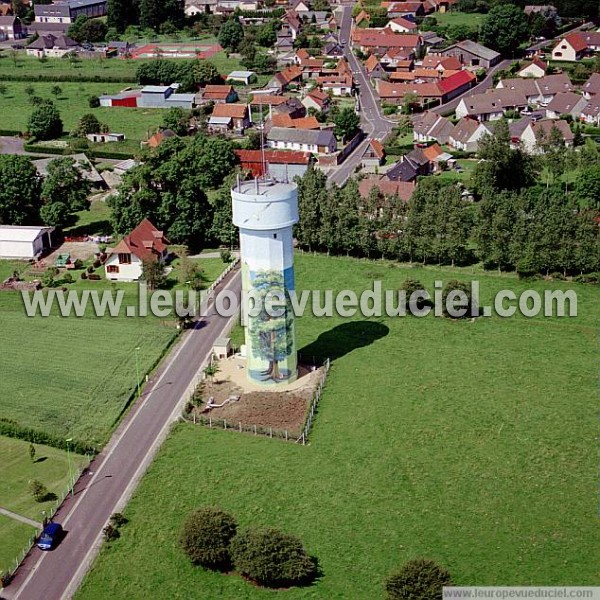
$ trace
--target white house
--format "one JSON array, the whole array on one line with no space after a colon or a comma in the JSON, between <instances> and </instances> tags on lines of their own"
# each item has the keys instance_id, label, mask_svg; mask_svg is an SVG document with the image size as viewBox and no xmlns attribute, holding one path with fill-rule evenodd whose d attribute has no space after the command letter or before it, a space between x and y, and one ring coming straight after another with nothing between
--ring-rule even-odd
<instances>
[{"instance_id":1,"label":"white house","mask_svg":"<svg viewBox=\"0 0 600 600\"><path fill-rule=\"evenodd\" d=\"M25 259L33 259L37 258L52 247L52 234L54 231L54 227L34 226L22 226L0 225L0 258Z\"/></svg>"},{"instance_id":2,"label":"white house","mask_svg":"<svg viewBox=\"0 0 600 600\"><path fill-rule=\"evenodd\" d=\"M585 107L581 110L580 119L584 122L591 125L600 126L600 97L596 96L589 100Z\"/></svg>"},{"instance_id":3,"label":"white house","mask_svg":"<svg viewBox=\"0 0 600 600\"><path fill-rule=\"evenodd\" d=\"M528 64L520 70L518 71L517 75L520 77L527 78L531 77L536 78L540 78L545 76L547 68L547 64L543 61L536 55L533 58L532 62Z\"/></svg>"},{"instance_id":4,"label":"white house","mask_svg":"<svg viewBox=\"0 0 600 600\"><path fill-rule=\"evenodd\" d=\"M574 136L567 122L562 120L543 120L539 121L531 121L521 134L520 139L523 149L530 154L542 154L544 151L539 142L543 139L549 140L552 133L552 129L556 129L559 133L566 147L573 147Z\"/></svg>"},{"instance_id":5,"label":"white house","mask_svg":"<svg viewBox=\"0 0 600 600\"><path fill-rule=\"evenodd\" d=\"M478 141L486 135L492 135L491 129L483 123L477 121L471 118L462 118L455 126L454 130L449 135L449 145L455 149L467 152L478 152Z\"/></svg>"},{"instance_id":6,"label":"white house","mask_svg":"<svg viewBox=\"0 0 600 600\"><path fill-rule=\"evenodd\" d=\"M272 148L284 150L295 150L319 154L331 154L337 150L337 143L334 135L331 130L309 130L279 127L272 127L267 136L267 145Z\"/></svg>"},{"instance_id":7,"label":"white house","mask_svg":"<svg viewBox=\"0 0 600 600\"><path fill-rule=\"evenodd\" d=\"M168 254L167 241L162 231L158 230L148 219L144 219L131 233L123 238L115 247L108 250L108 258L105 264L105 270L106 278L110 280L127 281L136 281L142 276L143 261L148 259L153 260L165 260Z\"/></svg>"}]
</instances>

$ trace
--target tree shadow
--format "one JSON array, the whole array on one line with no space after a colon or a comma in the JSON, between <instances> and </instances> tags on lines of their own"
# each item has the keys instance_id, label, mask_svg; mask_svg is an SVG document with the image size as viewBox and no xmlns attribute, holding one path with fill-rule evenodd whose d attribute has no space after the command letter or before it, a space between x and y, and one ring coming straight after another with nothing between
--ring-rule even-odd
<instances>
[{"instance_id":1,"label":"tree shadow","mask_svg":"<svg viewBox=\"0 0 600 600\"><path fill-rule=\"evenodd\" d=\"M57 495L53 492L47 492L44 496L40 498L39 502L46 502L55 501L58 499Z\"/></svg>"},{"instance_id":2,"label":"tree shadow","mask_svg":"<svg viewBox=\"0 0 600 600\"><path fill-rule=\"evenodd\" d=\"M34 460L34 464L40 463L46 461L48 457L44 456L42 457L37 458Z\"/></svg>"},{"instance_id":3,"label":"tree shadow","mask_svg":"<svg viewBox=\"0 0 600 600\"><path fill-rule=\"evenodd\" d=\"M87 235L108 235L112 234L112 227L109 220L100 220L88 224L72 226L65 231L65 235L72 237L77 237Z\"/></svg>"},{"instance_id":4,"label":"tree shadow","mask_svg":"<svg viewBox=\"0 0 600 600\"><path fill-rule=\"evenodd\" d=\"M300 360L307 361L321 362L328 358L333 362L356 349L368 346L389 334L389 328L384 324L377 321L347 321L325 332L321 333L317 339L300 350L299 354Z\"/></svg>"}]
</instances>

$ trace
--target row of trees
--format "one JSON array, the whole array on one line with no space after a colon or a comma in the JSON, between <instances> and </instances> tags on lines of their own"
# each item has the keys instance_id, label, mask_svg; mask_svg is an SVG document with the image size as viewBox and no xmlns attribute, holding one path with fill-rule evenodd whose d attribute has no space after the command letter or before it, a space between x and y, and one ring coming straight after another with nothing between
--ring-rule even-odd
<instances>
[{"instance_id":1,"label":"row of trees","mask_svg":"<svg viewBox=\"0 0 600 600\"><path fill-rule=\"evenodd\" d=\"M183 23L185 19L183 0L108 0L107 13L107 24L109 28L115 29L118 33L123 33L128 26L139 26L144 29L150 29L157 31L169 24L168 29L177 30Z\"/></svg>"},{"instance_id":2,"label":"row of trees","mask_svg":"<svg viewBox=\"0 0 600 600\"><path fill-rule=\"evenodd\" d=\"M87 196L90 190L90 183L84 176L81 167L76 167L73 159L66 157L54 159L48 164L46 176L42 178L38 173L36 168L28 157L15 155L0 155L0 223L15 225L37 224L41 222L54 226L66 226L70 214L88 208Z\"/></svg>"},{"instance_id":3,"label":"row of trees","mask_svg":"<svg viewBox=\"0 0 600 600\"><path fill-rule=\"evenodd\" d=\"M195 92L198 88L209 84L222 83L222 78L214 64L205 60L176 60L159 59L140 63L136 70L136 79L140 85L153 85L157 84L168 85L175 82L180 83L180 91Z\"/></svg>"}]
</instances>

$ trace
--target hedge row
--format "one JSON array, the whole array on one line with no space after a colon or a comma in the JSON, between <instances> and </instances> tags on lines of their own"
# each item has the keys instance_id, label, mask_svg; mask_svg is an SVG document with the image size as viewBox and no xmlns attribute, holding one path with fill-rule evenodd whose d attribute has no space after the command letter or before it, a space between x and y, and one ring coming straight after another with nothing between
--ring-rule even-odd
<instances>
[{"instance_id":1,"label":"hedge row","mask_svg":"<svg viewBox=\"0 0 600 600\"><path fill-rule=\"evenodd\" d=\"M135 73L129 76L125 75L96 75L74 74L68 74L64 73L31 75L27 74L18 74L4 73L0 74L0 81L27 82L51 82L98 83L137 83Z\"/></svg>"},{"instance_id":2,"label":"hedge row","mask_svg":"<svg viewBox=\"0 0 600 600\"><path fill-rule=\"evenodd\" d=\"M33 144L24 144L23 149L27 152L61 155L70 154L71 152L69 147L63 148L64 147L44 146Z\"/></svg>"},{"instance_id":3,"label":"hedge row","mask_svg":"<svg viewBox=\"0 0 600 600\"><path fill-rule=\"evenodd\" d=\"M0 136L20 136L22 132L19 130L0 129Z\"/></svg>"},{"instance_id":4,"label":"hedge row","mask_svg":"<svg viewBox=\"0 0 600 600\"><path fill-rule=\"evenodd\" d=\"M133 158L134 154L131 152L126 151L122 152L118 152L106 150L84 149L83 148L82 152L89 156L94 158L123 160Z\"/></svg>"},{"instance_id":5,"label":"hedge row","mask_svg":"<svg viewBox=\"0 0 600 600\"><path fill-rule=\"evenodd\" d=\"M124 160L129 158L133 158L134 154L131 152L117 152L105 150L99 150L88 148L84 148L76 150L70 147L65 148L32 144L24 144L24 151L43 154L50 154L62 156L69 155L75 152L82 152L91 158L107 159Z\"/></svg>"},{"instance_id":6,"label":"hedge row","mask_svg":"<svg viewBox=\"0 0 600 600\"><path fill-rule=\"evenodd\" d=\"M0 418L0 435L4 435L10 437L23 440L32 443L47 445L58 449L65 450L69 449L81 455L92 454L97 454L96 448L82 441L73 440L67 444L66 439L46 432L27 427L23 427L14 421L4 418Z\"/></svg>"}]
</instances>

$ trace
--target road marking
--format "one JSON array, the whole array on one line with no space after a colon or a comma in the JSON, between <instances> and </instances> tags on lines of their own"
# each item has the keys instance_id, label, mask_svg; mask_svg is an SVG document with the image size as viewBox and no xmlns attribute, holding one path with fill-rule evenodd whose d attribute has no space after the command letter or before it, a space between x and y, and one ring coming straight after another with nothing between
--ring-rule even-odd
<instances>
[{"instance_id":1,"label":"road marking","mask_svg":"<svg viewBox=\"0 0 600 600\"><path fill-rule=\"evenodd\" d=\"M67 523L105 466L108 460L121 442L126 433L135 421L136 415L134 415L118 437L106 455L87 486L75 502L73 506L62 521L63 527ZM142 402L138 407L136 414L142 409L148 401L171 367L176 359L192 337L193 331L190 331L190 335L182 342L174 354L170 356L162 373L158 380L154 383L150 392L146 394ZM43 553L33 566L30 572L15 595L13 600L18 600L39 567L48 555ZM241 271L237 271L232 278L223 289L228 289L237 278Z\"/></svg>"}]
</instances>

